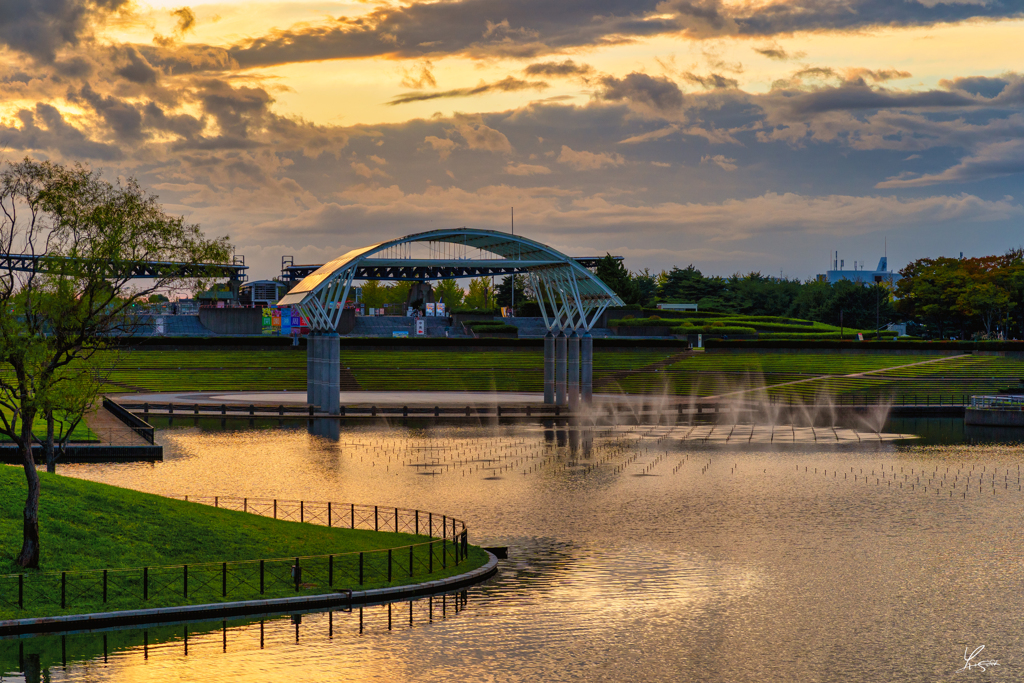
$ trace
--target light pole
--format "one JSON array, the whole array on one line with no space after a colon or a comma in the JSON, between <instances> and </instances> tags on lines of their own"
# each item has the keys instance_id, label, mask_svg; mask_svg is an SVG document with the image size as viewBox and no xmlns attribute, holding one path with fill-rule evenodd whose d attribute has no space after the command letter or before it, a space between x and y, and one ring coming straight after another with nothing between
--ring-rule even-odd
<instances>
[{"instance_id":1,"label":"light pole","mask_svg":"<svg viewBox=\"0 0 1024 683\"><path fill-rule=\"evenodd\" d=\"M881 275L875 275L874 279L876 286L876 334L875 339L878 340L880 333L880 293L882 277Z\"/></svg>"}]
</instances>

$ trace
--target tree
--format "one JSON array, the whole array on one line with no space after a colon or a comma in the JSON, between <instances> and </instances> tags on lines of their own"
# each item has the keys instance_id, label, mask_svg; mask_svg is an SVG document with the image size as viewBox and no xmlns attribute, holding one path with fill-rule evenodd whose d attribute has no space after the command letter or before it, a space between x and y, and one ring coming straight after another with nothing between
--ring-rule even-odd
<instances>
[{"instance_id":1,"label":"tree","mask_svg":"<svg viewBox=\"0 0 1024 683\"><path fill-rule=\"evenodd\" d=\"M621 261L614 258L608 253L598 261L595 271L596 276L625 302L631 299L634 292L632 279L630 274Z\"/></svg>"},{"instance_id":2,"label":"tree","mask_svg":"<svg viewBox=\"0 0 1024 683\"><path fill-rule=\"evenodd\" d=\"M512 287L513 275L507 275L498 284L496 288L495 298L498 306L507 307L513 305ZM516 306L520 306L525 303L527 299L525 291L526 279L523 275L515 275L514 301Z\"/></svg>"},{"instance_id":3,"label":"tree","mask_svg":"<svg viewBox=\"0 0 1024 683\"><path fill-rule=\"evenodd\" d=\"M40 486L32 451L36 419L61 408L76 375L76 364L86 363L114 336L130 334L139 324L130 309L157 291L184 284L182 274L170 270L141 284L132 275L145 262L226 263L230 254L227 237L210 241L197 226L168 215L133 179L111 184L79 165L71 167L27 160L9 166L0 176L0 249L7 253L28 253L38 256L37 266L28 272L0 269L0 360L9 372L0 373L0 432L17 445L28 485L23 517L23 545L16 562L23 567L38 567L40 555L38 513Z\"/></svg>"},{"instance_id":4,"label":"tree","mask_svg":"<svg viewBox=\"0 0 1024 683\"><path fill-rule=\"evenodd\" d=\"M466 294L454 279L446 279L439 282L433 287L435 301L444 303L447 310L449 310L462 305Z\"/></svg>"},{"instance_id":5,"label":"tree","mask_svg":"<svg viewBox=\"0 0 1024 683\"><path fill-rule=\"evenodd\" d=\"M362 303L368 308L382 308L387 301L387 287L378 280L367 280L361 284L361 295Z\"/></svg>"},{"instance_id":6,"label":"tree","mask_svg":"<svg viewBox=\"0 0 1024 683\"><path fill-rule=\"evenodd\" d=\"M489 277L474 278L470 281L468 294L465 298L465 306L472 309L485 310L491 310L494 306L494 294Z\"/></svg>"}]
</instances>

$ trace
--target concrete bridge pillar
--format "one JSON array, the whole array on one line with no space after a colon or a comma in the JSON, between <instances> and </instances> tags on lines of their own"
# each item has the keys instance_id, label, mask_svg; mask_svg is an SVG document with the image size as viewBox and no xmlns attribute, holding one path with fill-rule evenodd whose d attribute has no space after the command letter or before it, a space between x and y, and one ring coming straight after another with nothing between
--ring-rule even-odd
<instances>
[{"instance_id":1,"label":"concrete bridge pillar","mask_svg":"<svg viewBox=\"0 0 1024 683\"><path fill-rule=\"evenodd\" d=\"M340 334L332 331L323 334L321 338L322 342L322 393L321 400L324 411L331 415L337 415L340 411Z\"/></svg>"},{"instance_id":2,"label":"concrete bridge pillar","mask_svg":"<svg viewBox=\"0 0 1024 683\"><path fill-rule=\"evenodd\" d=\"M555 338L555 390L556 388L555 404L561 406L567 405L567 340L563 329L559 331Z\"/></svg>"},{"instance_id":3,"label":"concrete bridge pillar","mask_svg":"<svg viewBox=\"0 0 1024 683\"><path fill-rule=\"evenodd\" d=\"M316 377L315 346L314 341L317 333L311 331L307 337L307 405L316 406L316 393L315 389L316 383Z\"/></svg>"},{"instance_id":4,"label":"concrete bridge pillar","mask_svg":"<svg viewBox=\"0 0 1024 683\"><path fill-rule=\"evenodd\" d=\"M588 405L592 404L593 400L593 338L589 331L585 331L580 340L580 384L581 400L583 404Z\"/></svg>"},{"instance_id":5,"label":"concrete bridge pillar","mask_svg":"<svg viewBox=\"0 0 1024 683\"><path fill-rule=\"evenodd\" d=\"M567 359L566 363L567 381L567 404L571 410L578 410L580 401L580 339L577 331L573 328L567 338Z\"/></svg>"},{"instance_id":6,"label":"concrete bridge pillar","mask_svg":"<svg viewBox=\"0 0 1024 683\"><path fill-rule=\"evenodd\" d=\"M544 339L544 404L555 404L555 336L549 329Z\"/></svg>"}]
</instances>

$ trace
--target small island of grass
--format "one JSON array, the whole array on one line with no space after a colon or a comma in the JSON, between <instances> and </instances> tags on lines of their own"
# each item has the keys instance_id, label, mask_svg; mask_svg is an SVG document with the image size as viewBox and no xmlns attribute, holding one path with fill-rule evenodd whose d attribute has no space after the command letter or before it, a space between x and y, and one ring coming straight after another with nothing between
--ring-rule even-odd
<instances>
[{"instance_id":1,"label":"small island of grass","mask_svg":"<svg viewBox=\"0 0 1024 683\"><path fill-rule=\"evenodd\" d=\"M24 476L19 467L0 467L0 620L57 615L309 595L420 583L462 574L486 564L487 553L471 545L456 564L453 543L420 535L332 527L281 520L149 494L69 477L41 473L40 531L41 559L39 570L24 570L13 562L21 543ZM296 583L292 565L298 557L302 572Z\"/></svg>"}]
</instances>

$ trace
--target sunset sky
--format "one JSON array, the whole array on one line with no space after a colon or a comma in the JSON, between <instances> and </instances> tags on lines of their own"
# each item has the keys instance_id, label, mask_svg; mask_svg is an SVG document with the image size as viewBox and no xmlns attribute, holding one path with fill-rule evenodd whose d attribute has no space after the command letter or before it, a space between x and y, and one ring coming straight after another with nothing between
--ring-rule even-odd
<instances>
[{"instance_id":1,"label":"sunset sky","mask_svg":"<svg viewBox=\"0 0 1024 683\"><path fill-rule=\"evenodd\" d=\"M86 164L112 177L135 176L173 211L201 224L210 236L228 234L256 278L275 276L285 253L300 263L320 263L352 248L427 229L464 226L507 230L514 205L516 231L575 255L620 254L632 270L694 265L709 275L748 271L807 278L827 269L830 251L873 268L886 245L892 268L919 257L993 254L1024 245L1024 77L1024 0L801 0L790 2L707 0L473 0L414 3L254 2L190 4L120 0L5 0L0 30L2 53L0 140L7 160L28 156Z\"/></svg>"}]
</instances>

